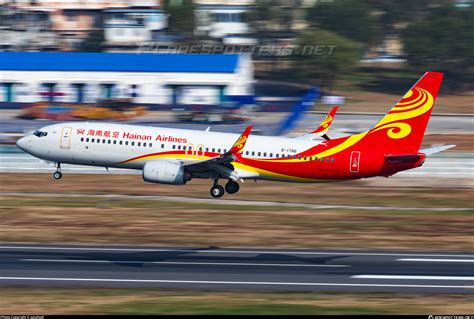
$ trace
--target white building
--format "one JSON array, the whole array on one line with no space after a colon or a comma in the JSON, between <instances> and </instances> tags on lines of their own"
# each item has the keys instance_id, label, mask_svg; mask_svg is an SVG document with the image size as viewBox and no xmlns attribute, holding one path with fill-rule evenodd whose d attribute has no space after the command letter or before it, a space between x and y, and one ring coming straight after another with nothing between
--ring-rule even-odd
<instances>
[{"instance_id":1,"label":"white building","mask_svg":"<svg viewBox=\"0 0 474 319\"><path fill-rule=\"evenodd\" d=\"M25 103L43 101L73 103L89 103L105 98L133 98L135 103L164 104L193 104L216 105L225 101L227 96L239 96L252 95L253 70L250 58L244 55L218 54L214 55L200 54L149 54L127 53L77 53L55 52L0 52L0 102L16 102Z\"/></svg>"},{"instance_id":2,"label":"white building","mask_svg":"<svg viewBox=\"0 0 474 319\"><path fill-rule=\"evenodd\" d=\"M104 17L104 35L108 45L137 45L140 43L154 40L153 39L154 33L163 30L167 25L167 16L162 10L142 9L111 9L103 11Z\"/></svg>"},{"instance_id":3,"label":"white building","mask_svg":"<svg viewBox=\"0 0 474 319\"><path fill-rule=\"evenodd\" d=\"M199 35L207 35L214 38L223 38L230 35L242 35L249 32L249 26L245 18L246 13L254 2L253 0L227 0L223 1L209 0L195 0L196 8L196 33Z\"/></svg>"}]
</instances>

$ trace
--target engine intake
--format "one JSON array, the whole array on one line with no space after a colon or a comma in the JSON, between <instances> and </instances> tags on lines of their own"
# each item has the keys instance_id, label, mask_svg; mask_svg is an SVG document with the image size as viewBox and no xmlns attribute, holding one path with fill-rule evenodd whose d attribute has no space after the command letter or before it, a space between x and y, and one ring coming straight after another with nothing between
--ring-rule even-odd
<instances>
[{"instance_id":1,"label":"engine intake","mask_svg":"<svg viewBox=\"0 0 474 319\"><path fill-rule=\"evenodd\" d=\"M143 170L143 180L147 182L156 183L179 185L187 184L185 183L191 179L191 175L183 166L179 161L171 160L155 160L145 163Z\"/></svg>"}]
</instances>

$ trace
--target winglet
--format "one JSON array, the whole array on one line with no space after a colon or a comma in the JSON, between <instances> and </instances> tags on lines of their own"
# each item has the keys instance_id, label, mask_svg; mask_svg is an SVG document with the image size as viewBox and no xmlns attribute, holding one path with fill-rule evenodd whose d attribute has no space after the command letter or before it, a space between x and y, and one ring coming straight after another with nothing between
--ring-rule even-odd
<instances>
[{"instance_id":1,"label":"winglet","mask_svg":"<svg viewBox=\"0 0 474 319\"><path fill-rule=\"evenodd\" d=\"M323 120L318 128L309 134L314 134L322 136L327 133L332 122L339 107L340 106L336 106L332 108L324 120Z\"/></svg>"},{"instance_id":2,"label":"winglet","mask_svg":"<svg viewBox=\"0 0 474 319\"><path fill-rule=\"evenodd\" d=\"M237 154L242 152L245 145L247 141L253 126L248 126L237 140L229 151L228 154Z\"/></svg>"}]
</instances>

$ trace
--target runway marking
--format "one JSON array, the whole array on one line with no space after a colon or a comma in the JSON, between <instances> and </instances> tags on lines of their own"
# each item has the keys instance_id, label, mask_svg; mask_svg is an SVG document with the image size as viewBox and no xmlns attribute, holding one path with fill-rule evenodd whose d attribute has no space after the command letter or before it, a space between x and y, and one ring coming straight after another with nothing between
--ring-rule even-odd
<instances>
[{"instance_id":1,"label":"runway marking","mask_svg":"<svg viewBox=\"0 0 474 319\"><path fill-rule=\"evenodd\" d=\"M397 279L418 280L457 280L474 281L474 277L466 276L426 276L406 275L353 275L355 276L351 276L351 278L360 279Z\"/></svg>"},{"instance_id":2,"label":"runway marking","mask_svg":"<svg viewBox=\"0 0 474 319\"><path fill-rule=\"evenodd\" d=\"M338 252L322 252L300 251L281 251L255 250L221 250L217 249L213 250L201 249L171 249L135 248L125 248L85 247L63 247L45 246L41 247L37 246L0 246L0 249L15 249L38 250L51 250L92 251L126 251L149 252L166 252L199 253L204 253L217 254L221 253L234 254L278 254L301 255L350 255L346 257L355 256L402 256L425 257L474 257L474 255L436 254L393 253L381 253L359 252L344 251Z\"/></svg>"},{"instance_id":3,"label":"runway marking","mask_svg":"<svg viewBox=\"0 0 474 319\"><path fill-rule=\"evenodd\" d=\"M20 261L45 262L54 262L77 263L118 263L141 264L158 264L181 265L208 265L231 266L249 266L282 267L332 267L336 268L341 267L350 267L350 265L338 265L306 264L285 264L251 263L229 263L207 262L165 262L133 261L119 261L97 260L74 260L52 259L20 259Z\"/></svg>"},{"instance_id":4,"label":"runway marking","mask_svg":"<svg viewBox=\"0 0 474 319\"><path fill-rule=\"evenodd\" d=\"M401 261L418 262L445 262L458 263L456 262L463 263L474 263L474 260L466 259L437 259L419 258L404 258L400 259L397 259L397 261Z\"/></svg>"},{"instance_id":5,"label":"runway marking","mask_svg":"<svg viewBox=\"0 0 474 319\"><path fill-rule=\"evenodd\" d=\"M338 286L361 287L393 287L416 288L451 288L474 289L474 286L439 285L423 285L401 284L382 284L330 283L319 283L297 282L275 282L241 281L212 281L178 280L141 279L105 278L69 278L47 277L0 277L0 280L14 280L47 281L66 281L89 282L119 282L142 283L164 283L187 284L198 284L229 285L262 285L285 286Z\"/></svg>"}]
</instances>

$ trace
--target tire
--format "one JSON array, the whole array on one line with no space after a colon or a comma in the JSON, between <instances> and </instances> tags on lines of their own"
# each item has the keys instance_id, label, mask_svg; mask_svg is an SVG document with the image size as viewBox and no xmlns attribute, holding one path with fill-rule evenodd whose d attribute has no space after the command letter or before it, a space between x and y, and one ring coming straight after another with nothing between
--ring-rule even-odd
<instances>
[{"instance_id":1,"label":"tire","mask_svg":"<svg viewBox=\"0 0 474 319\"><path fill-rule=\"evenodd\" d=\"M62 173L58 171L57 171L53 173L53 178L57 180L61 179L62 177Z\"/></svg>"},{"instance_id":2,"label":"tire","mask_svg":"<svg viewBox=\"0 0 474 319\"><path fill-rule=\"evenodd\" d=\"M219 198L223 196L225 192L223 187L219 185L215 186L213 186L210 190L210 192L211 196L215 198Z\"/></svg>"},{"instance_id":3,"label":"tire","mask_svg":"<svg viewBox=\"0 0 474 319\"><path fill-rule=\"evenodd\" d=\"M225 191L229 194L233 194L238 192L240 188L239 184L237 182L233 181L229 181L225 186Z\"/></svg>"}]
</instances>

